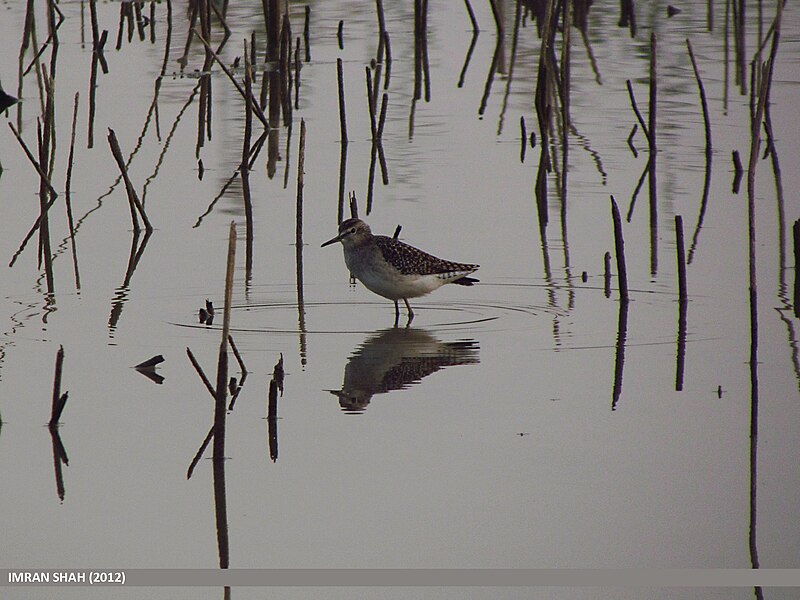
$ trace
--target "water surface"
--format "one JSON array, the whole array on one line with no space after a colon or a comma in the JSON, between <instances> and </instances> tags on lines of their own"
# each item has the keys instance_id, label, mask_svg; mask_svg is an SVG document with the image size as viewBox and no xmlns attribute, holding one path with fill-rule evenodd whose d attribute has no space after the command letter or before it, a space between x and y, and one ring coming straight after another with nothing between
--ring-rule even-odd
<instances>
[{"instance_id":1,"label":"water surface","mask_svg":"<svg viewBox=\"0 0 800 600\"><path fill-rule=\"evenodd\" d=\"M0 503L5 520L0 564L27 567L213 568L220 564L210 446L187 481L187 469L213 422L213 402L185 355L188 346L213 381L222 323L200 324L196 314L209 298L221 314L229 223L236 222L238 237L231 331L248 372L227 419L225 472L230 566L236 568L751 567L777 568L798 568L800 478L796 433L800 419L791 225L800 215L792 190L798 189L798 14L787 5L770 107L784 193L779 199L771 160L759 160L756 173L757 364L752 371L746 182L734 195L731 151L749 158L749 98L724 77L724 7L716 3L714 29L707 31L705 3L689 3L671 20L660 2L637 2L637 36L618 26L618 6L594 6L588 15L588 36L602 84L598 83L579 31L573 27L567 203L558 195L555 174L548 176L548 225L541 229L534 191L541 148L533 97L541 42L529 18L519 32L511 71L515 3L504 2L505 38L489 82L498 39L489 5L473 3L481 29L470 54L472 30L463 2L431 5L427 24L430 97L414 101L414 5L385 3L392 58L383 141L388 185L375 167L369 215L371 138L364 69L377 52L376 8L369 2L311 3L309 62L301 39L301 86L289 129L280 122L250 171L252 239L239 175L245 115L241 97L217 65L212 66L212 136L197 149L201 44L193 42L183 73L179 64L190 22L186 2L173 2L171 39L166 63L167 2L155 3L156 39L116 42L120 4L97 3L99 28L108 30L108 74L98 73L92 147L87 144L92 49L88 2L62 2L55 92L56 140L53 185L60 194L50 217L55 293L49 296L33 239L0 284L0 467L5 477ZM393 305L350 282L339 247L318 247L336 233L341 179L336 59L342 57L349 138L344 185L375 232L389 235L402 224L401 239L444 258L481 264L476 287L449 286L412 303L417 315L409 328L393 328ZM0 159L0 254L8 264L39 211L37 176L6 124ZM652 223L646 180L626 220L648 153L641 129L627 142L635 120L625 83L630 78L640 109L647 115L650 32L658 36L658 109L657 202ZM242 40L255 30L259 66L266 52L261 3L230 2L226 20L233 33L219 54L229 66L242 54ZM613 193L622 212L631 302L620 305L615 261L607 295L603 254L615 251L609 201ZM4 88L15 95L25 3L5 3L0 26L10 51L0 67ZM112 127L155 232L133 235L126 195L106 137ZM22 103L3 115L34 149L40 105L34 70L23 78ZM71 195L80 283L77 288L63 201L74 93L80 93ZM705 141L700 99L684 41L691 38L708 99L714 145L706 199ZM48 432L54 364L59 345L65 348L62 389L70 391L56 439ZM682 215L688 255L685 329L680 319L674 215ZM299 120L306 125L301 268L295 243ZM536 589L541 598L640 598L640 590ZM750 598L754 590L648 590L651 598ZM381 590L382 597L486 597L487 590L405 590ZM286 375L275 421L267 420L269 380L281 355ZM280 590L284 597L375 597L376 590ZM154 597L218 597L222 590L151 590ZM131 367L161 353L158 384ZM521 162L520 116L538 137ZM289 5L293 35L302 37L305 4ZM748 7L747 53L756 50L757 11ZM8 590L8 597L47 597L46 590ZM37 8L38 43L47 37L46 14ZM523 590L501 589L491 597L530 597ZM236 588L233 597L263 597L263 592ZM774 3L765 3L763 31L774 16ZM115 597L142 597L129 589L103 592ZM764 590L766 597L792 598L788 590ZM337 44L338 21L344 20L344 49ZM231 375L242 381L239 365L231 357ZM214 21L215 48L223 37Z\"/></svg>"}]
</instances>

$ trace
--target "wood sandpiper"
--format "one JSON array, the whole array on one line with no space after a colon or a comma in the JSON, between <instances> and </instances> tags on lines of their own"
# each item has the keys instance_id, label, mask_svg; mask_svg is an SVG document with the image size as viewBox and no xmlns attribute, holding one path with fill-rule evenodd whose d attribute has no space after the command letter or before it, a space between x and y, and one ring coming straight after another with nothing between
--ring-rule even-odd
<instances>
[{"instance_id":1,"label":"wood sandpiper","mask_svg":"<svg viewBox=\"0 0 800 600\"><path fill-rule=\"evenodd\" d=\"M367 289L379 295L394 301L396 322L399 318L398 300L402 299L407 307L409 324L415 315L407 299L423 296L448 283L470 285L479 280L466 276L477 270L480 265L452 262L438 258L396 239L381 235L373 235L369 226L358 218L352 218L341 222L337 236L323 243L322 247L338 242L342 243L345 262L352 275L364 284Z\"/></svg>"}]
</instances>

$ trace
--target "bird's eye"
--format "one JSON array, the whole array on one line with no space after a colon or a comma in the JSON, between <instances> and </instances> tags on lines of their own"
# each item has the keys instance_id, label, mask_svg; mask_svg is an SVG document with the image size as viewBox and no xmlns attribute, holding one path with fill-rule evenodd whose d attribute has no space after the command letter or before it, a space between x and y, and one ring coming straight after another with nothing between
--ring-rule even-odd
<instances>
[{"instance_id":1,"label":"bird's eye","mask_svg":"<svg viewBox=\"0 0 800 600\"><path fill-rule=\"evenodd\" d=\"M350 230L350 233L353 234L356 232L356 228L354 227L353 226Z\"/></svg>"}]
</instances>

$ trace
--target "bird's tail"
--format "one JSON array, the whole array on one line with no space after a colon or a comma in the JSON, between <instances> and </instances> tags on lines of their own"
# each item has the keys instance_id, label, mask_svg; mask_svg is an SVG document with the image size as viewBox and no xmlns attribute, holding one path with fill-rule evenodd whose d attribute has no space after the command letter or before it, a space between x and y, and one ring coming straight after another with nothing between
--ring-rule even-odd
<instances>
[{"instance_id":1,"label":"bird's tail","mask_svg":"<svg viewBox=\"0 0 800 600\"><path fill-rule=\"evenodd\" d=\"M477 282L481 280L466 276L455 280L449 283L461 285L470 286Z\"/></svg>"}]
</instances>

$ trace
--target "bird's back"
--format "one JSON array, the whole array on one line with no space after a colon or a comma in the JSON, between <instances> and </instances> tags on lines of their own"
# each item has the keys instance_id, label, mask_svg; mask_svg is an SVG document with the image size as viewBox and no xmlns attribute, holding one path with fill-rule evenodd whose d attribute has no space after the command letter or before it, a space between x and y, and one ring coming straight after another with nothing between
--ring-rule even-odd
<instances>
[{"instance_id":1,"label":"bird's back","mask_svg":"<svg viewBox=\"0 0 800 600\"><path fill-rule=\"evenodd\" d=\"M474 272L480 266L475 264L461 263L441 259L398 240L382 235L374 236L375 243L383 255L384 259L404 275L438 275L457 274L464 275Z\"/></svg>"}]
</instances>

